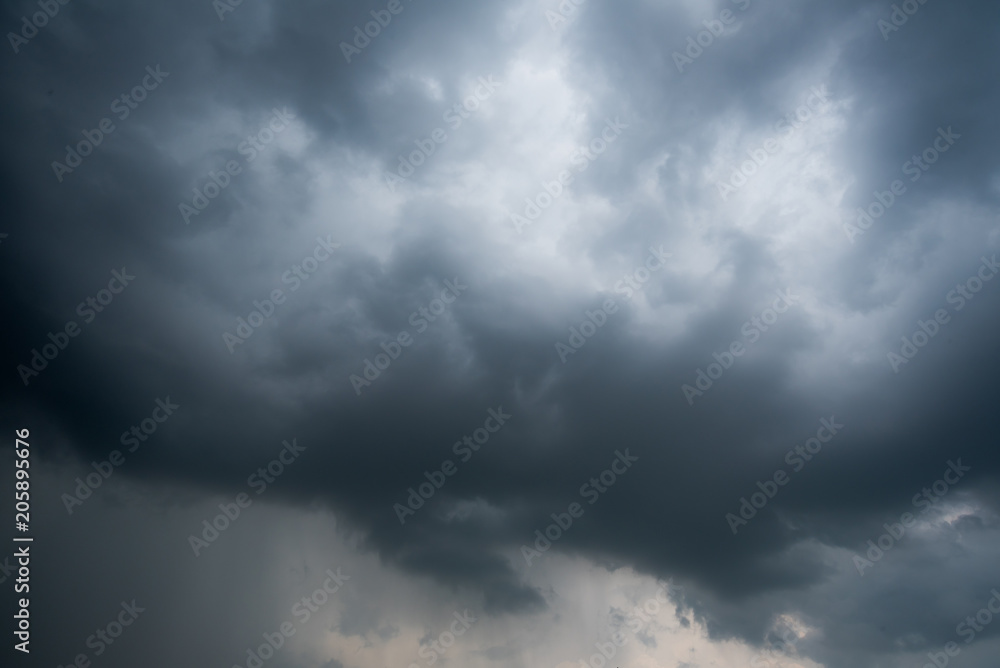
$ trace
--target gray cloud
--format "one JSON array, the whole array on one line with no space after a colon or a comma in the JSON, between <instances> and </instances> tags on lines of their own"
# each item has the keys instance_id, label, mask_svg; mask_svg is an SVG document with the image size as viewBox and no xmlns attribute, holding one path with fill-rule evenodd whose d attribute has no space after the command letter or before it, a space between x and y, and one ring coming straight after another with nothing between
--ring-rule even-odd
<instances>
[{"instance_id":1,"label":"gray cloud","mask_svg":"<svg viewBox=\"0 0 1000 668\"><path fill-rule=\"evenodd\" d=\"M39 660L65 664L124 599L148 600L149 612L102 662L235 663L322 581L325 551L340 550L362 576L273 661L291 666L422 665L420 638L438 639L456 610L471 609L484 620L440 660L519 664L579 660L601 637L576 645L566 614L604 615L617 608L596 594L571 611L585 567L594 583L629 573L684 582L671 629L642 630L634 647L682 665L708 665L714 643L732 639L753 655L793 629L798 658L828 667L917 665L956 637L955 627L989 599L997 547L997 466L993 421L997 287L977 273L998 252L995 9L986 2L926 3L885 39L877 24L894 10L884 3L586 3L554 30L544 14L558 3L409 3L348 64L341 45L388 3L243 3L220 19L210 2L122 6L73 0L3 63L4 201L5 423L31 429L39 492ZM959 457L972 470L863 576L853 563ZM242 521L195 558L186 537L243 491L254 501ZM70 516L61 498L117 447L126 461ZM530 568L520 550L575 501L584 511ZM726 518L779 470L791 478L734 536ZM307 449L258 496L247 480L293 437ZM120 438L167 396L181 407L133 453ZM799 471L785 456L832 416L845 427ZM384 177L438 127L448 138L394 190ZM852 243L843 229L898 179L907 189ZM403 524L393 509L448 459L456 468ZM466 461L455 446L499 406L513 417ZM591 503L582 490L626 447L640 461ZM105 118L116 127L60 181L52 169ZM445 117L489 75L502 85L456 128ZM890 358L941 308L950 318L896 370ZM989 666L1000 628L989 625L961 653L965 666ZM143 83L147 66L170 73L123 119L114 101ZM777 125L819 88L830 99L795 128ZM750 324L787 288L800 302L772 322ZM959 137L924 170L914 160L948 128ZM672 254L640 288L631 288L653 247ZM577 350L573 336L610 299L616 306ZM704 628L708 644L681 658L679 633ZM673 58L704 30L702 52L680 73ZM100 301L114 270L136 276L109 304ZM749 162L747 182L723 201L717 187ZM2 14L12 32L37 6L14 2ZM205 187L230 161L241 167L212 198ZM538 197L564 169L574 178L543 207ZM603 148L592 140L616 117L628 127ZM510 220L530 198L539 216L520 232ZM783 148L756 166L752 152L778 134ZM341 245L312 270L308 259L323 238ZM434 305L447 280L469 286L452 303ZM258 328L249 318L277 289L282 296ZM282 131L265 134L276 108L295 115ZM719 36L705 27L725 9L736 18ZM86 604L73 609L58 602L76 586ZM180 204L197 206L196 189L207 205L185 223ZM747 351L722 365L734 341ZM683 384L703 391L689 405ZM575 349L563 363L556 343Z\"/></svg>"}]
</instances>

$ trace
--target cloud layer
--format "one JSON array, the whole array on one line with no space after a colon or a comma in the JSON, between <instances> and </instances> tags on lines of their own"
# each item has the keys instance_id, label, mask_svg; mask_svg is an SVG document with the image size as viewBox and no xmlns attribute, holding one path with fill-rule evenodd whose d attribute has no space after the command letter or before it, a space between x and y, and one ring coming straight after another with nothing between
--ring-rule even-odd
<instances>
[{"instance_id":1,"label":"cloud layer","mask_svg":"<svg viewBox=\"0 0 1000 668\"><path fill-rule=\"evenodd\" d=\"M986 2L923 3L587 2L119 3L73 0L31 32L35 3L7 3L8 51L3 66L4 200L5 424L30 429L37 536L34 661L68 666L80 652L101 665L247 665L249 652L287 621L295 631L267 665L348 668L445 664L578 666L612 641L615 665L921 666L953 640L967 668L993 666L1000 626L982 622L969 642L959 629L1000 587L995 423L1000 231L997 222L997 6ZM99 654L87 638L134 598L149 610ZM303 620L293 605L320 590L329 600ZM335 594L323 589L327 568L350 575Z\"/></svg>"}]
</instances>

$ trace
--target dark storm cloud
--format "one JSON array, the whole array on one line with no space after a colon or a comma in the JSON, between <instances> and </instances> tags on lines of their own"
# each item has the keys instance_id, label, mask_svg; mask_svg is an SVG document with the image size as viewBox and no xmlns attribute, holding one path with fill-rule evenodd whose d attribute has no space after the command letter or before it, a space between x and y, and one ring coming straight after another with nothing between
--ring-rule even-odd
<instances>
[{"instance_id":1,"label":"dark storm cloud","mask_svg":"<svg viewBox=\"0 0 1000 668\"><path fill-rule=\"evenodd\" d=\"M167 395L182 407L120 471L131 479L231 497L293 437L308 449L268 490L268 499L304 508L318 500L361 536L360 547L404 573L464 593L488 614L535 614L547 603L516 554L575 500L585 513L553 546L552 553L574 554L691 584L684 601L717 637L763 642L775 616L792 609L824 634L798 650L827 666L856 665L941 646L968 607L989 592L996 549L995 346L997 286L989 284L959 312L945 296L996 252L996 8L988 2L928 3L886 41L875 24L892 10L880 3L849 2L830 5L585 3L572 23L552 32L540 7L528 5L513 31L506 30L510 3L411 2L348 64L339 45L385 3L242 4L220 21L209 2L112 7L75 0L3 66L4 190L10 236L2 244L7 339L4 390L8 422L33 418L43 460L102 458ZM523 200L532 169L505 151L510 94L511 59L526 59L551 41L567 50L564 79L589 94L582 137L597 137L607 118L620 115L631 127L574 182L574 193L606 198L622 215L607 229L577 228L542 262L527 253L557 225L555 208L522 237L493 229L484 207L448 195L449 179L480 161L495 175L476 195L496 187L508 203ZM844 130L824 150L852 179L828 215L835 242L776 249L772 238L738 224L708 176L724 132L735 133L740 154L819 85L826 86ZM973 468L951 497L967 505L929 538L912 535L863 578L849 561L957 457ZM489 73L504 83L491 108L471 120L396 194L382 177ZM785 455L833 416L845 428L734 537L724 517L786 463ZM734 341L747 342L740 328L787 287L803 297L691 407L680 390ZM112 100L141 83L149 65L170 73L78 168L58 182L50 164L112 112ZM850 244L839 227L897 177L910 189L870 230ZM682 73L671 55L726 7L736 13L740 29L720 37ZM954 319L897 374L884 357L940 307ZM221 337L277 287L287 292L273 319L230 353ZM614 283L662 243L674 256L633 301L623 300ZM26 388L16 370L72 319L84 330ZM553 348L608 298L621 307L564 366ZM245 169L187 225L177 209L232 159ZM393 509L449 458L459 469L403 526ZM500 406L513 417L473 458L461 462L452 447ZM950 126L962 139L915 183L900 167ZM359 396L348 381L405 329L414 340ZM294 293L280 278L327 236L342 246ZM641 461L590 506L579 488L608 468L620 448ZM267 125L274 109L289 109L297 119L249 164L237 147ZM75 309L124 267L137 278L88 324ZM339 624L344 635L395 637L375 606L358 603L359 616ZM445 289L445 279L469 286L424 332L410 319ZM649 313L676 313L670 336L659 336ZM653 170L655 199L636 185L665 151L671 157ZM869 317L869 335L849 339L842 326ZM183 545L188 527L172 526L160 539ZM764 185L752 180L734 199L737 208ZM15 26L30 4L7 9L4 23ZM264 615L232 624L268 627ZM242 582L234 573L220 588L234 592ZM230 660L205 637L203 650ZM761 218L786 216L774 204ZM110 579L107 562L91 565Z\"/></svg>"}]
</instances>

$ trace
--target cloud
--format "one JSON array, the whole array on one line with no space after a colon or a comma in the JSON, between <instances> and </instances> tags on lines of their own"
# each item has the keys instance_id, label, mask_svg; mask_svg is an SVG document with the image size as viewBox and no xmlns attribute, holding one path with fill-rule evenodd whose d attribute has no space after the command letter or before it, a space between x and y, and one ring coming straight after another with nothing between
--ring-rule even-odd
<instances>
[{"instance_id":1,"label":"cloud","mask_svg":"<svg viewBox=\"0 0 1000 668\"><path fill-rule=\"evenodd\" d=\"M997 461L993 425L997 287L976 272L997 253L996 86L995 6L986 2L926 3L886 38L878 26L894 9L881 3L584 3L554 29L546 16L558 3L403 3L348 63L343 46L389 9L387 3L242 3L220 17L211 2L118 6L74 0L8 57L4 93L4 201L5 415L12 428L30 426L42 498L34 510L48 527L49 557L40 558L53 642L38 650L44 660L67 663L126 596L149 600L149 615L106 657L108 666L154 655L184 662L179 637L205 661L234 663L285 619L341 554L359 574L317 625L304 629L277 660L308 666L422 665L420 638L440 638L455 610L473 610L484 619L441 660L520 664L587 660L602 631L592 620L621 614L620 587L648 588L672 578L686 587L658 628L638 632L629 659L705 666L732 646L747 661L793 629L795 660L805 666L914 665L955 637L954 627L988 599L997 547ZM966 478L863 576L852 562L958 457L972 467ZM186 539L243 491L254 503L196 560ZM575 501L584 513L529 570L519 549ZM118 448L125 460L71 516L61 499ZM734 536L726 518L780 469L791 478ZM820 418L840 420L844 430L799 470L785 456L815 434ZM292 438L307 449L258 496L248 481ZM167 396L181 406L133 453L121 438ZM393 510L447 461L457 468L404 524ZM466 461L458 447L497 406L514 416ZM950 317L904 365L891 358L941 308ZM745 348L693 403L683 393L736 343ZM905 187L859 237L844 234L897 180ZM991 625L962 654L970 668L989 664L997 632ZM601 481L615 451L627 447L641 462L613 486ZM90 577L81 610L58 609L56 593ZM570 356L559 351L597 310L607 318ZM767 313L780 289L801 296L795 307L769 323ZM10 31L37 7L24 3L3 12ZM670 251L660 267L640 278L651 248ZM391 188L385 180L403 160L415 170ZM136 276L109 300L113 271ZM469 286L451 303L440 298L450 282ZM677 71L691 38L702 52ZM535 206L539 213L522 229L511 220ZM591 504L580 488L608 486ZM149 70L169 73L150 91Z\"/></svg>"}]
</instances>

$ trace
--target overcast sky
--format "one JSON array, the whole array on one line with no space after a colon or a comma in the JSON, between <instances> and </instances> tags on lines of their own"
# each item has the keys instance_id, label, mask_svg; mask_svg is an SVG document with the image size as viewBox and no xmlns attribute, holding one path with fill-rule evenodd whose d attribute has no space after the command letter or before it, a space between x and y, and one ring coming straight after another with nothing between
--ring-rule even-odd
<instances>
[{"instance_id":1,"label":"overcast sky","mask_svg":"<svg viewBox=\"0 0 1000 668\"><path fill-rule=\"evenodd\" d=\"M38 0L2 3L2 216L4 490L14 487L14 430L31 431L31 656L13 651L14 547L0 552L10 666L289 668L782 668L995 668L1000 646L1000 466L996 430L1000 316L999 7L990 1L567 0L181 1Z\"/></svg>"}]
</instances>

